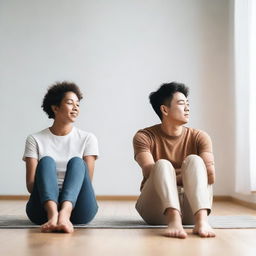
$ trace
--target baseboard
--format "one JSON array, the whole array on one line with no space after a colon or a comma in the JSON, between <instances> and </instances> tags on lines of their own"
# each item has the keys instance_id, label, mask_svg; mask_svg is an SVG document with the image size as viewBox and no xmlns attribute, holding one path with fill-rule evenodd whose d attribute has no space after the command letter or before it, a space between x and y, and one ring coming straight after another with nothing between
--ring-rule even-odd
<instances>
[{"instance_id":1,"label":"baseboard","mask_svg":"<svg viewBox=\"0 0 256 256\"><path fill-rule=\"evenodd\" d=\"M230 196L225 196L219 195L217 196L213 196L213 201L232 201L232 197Z\"/></svg>"},{"instance_id":2,"label":"baseboard","mask_svg":"<svg viewBox=\"0 0 256 256\"><path fill-rule=\"evenodd\" d=\"M256 203L249 202L236 198L232 197L232 202L246 207L256 210Z\"/></svg>"},{"instance_id":3,"label":"baseboard","mask_svg":"<svg viewBox=\"0 0 256 256\"><path fill-rule=\"evenodd\" d=\"M0 200L28 200L29 198L29 196L27 195L0 195Z\"/></svg>"},{"instance_id":4,"label":"baseboard","mask_svg":"<svg viewBox=\"0 0 256 256\"><path fill-rule=\"evenodd\" d=\"M138 196L134 196L120 195L97 195L96 198L97 200L104 201L136 201L138 198ZM28 200L29 196L27 195L0 195L0 200Z\"/></svg>"},{"instance_id":5,"label":"baseboard","mask_svg":"<svg viewBox=\"0 0 256 256\"><path fill-rule=\"evenodd\" d=\"M256 210L256 203L249 202L230 196L214 196L213 199L213 201L217 202L218 201L227 201L231 202ZM100 195L96 196L97 200L102 201L136 201L138 198L138 196L130 195ZM29 196L27 195L0 195L0 200L28 200Z\"/></svg>"},{"instance_id":6,"label":"baseboard","mask_svg":"<svg viewBox=\"0 0 256 256\"><path fill-rule=\"evenodd\" d=\"M96 196L97 200L106 201L136 201L138 198L138 196L120 195L100 195Z\"/></svg>"}]
</instances>

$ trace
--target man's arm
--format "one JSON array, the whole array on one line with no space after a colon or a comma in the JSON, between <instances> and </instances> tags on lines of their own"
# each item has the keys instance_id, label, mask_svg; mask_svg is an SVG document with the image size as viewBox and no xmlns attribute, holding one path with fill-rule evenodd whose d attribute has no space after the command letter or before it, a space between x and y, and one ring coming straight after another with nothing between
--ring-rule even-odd
<instances>
[{"instance_id":1,"label":"man's arm","mask_svg":"<svg viewBox=\"0 0 256 256\"><path fill-rule=\"evenodd\" d=\"M142 169L144 178L147 179L149 177L150 173L151 170L155 163L152 154L149 152L141 152L137 154L135 159Z\"/></svg>"},{"instance_id":2,"label":"man's arm","mask_svg":"<svg viewBox=\"0 0 256 256\"><path fill-rule=\"evenodd\" d=\"M200 156L203 160L206 166L208 179L208 184L214 184L215 180L215 171L214 160L213 153L208 152L204 152L200 154Z\"/></svg>"},{"instance_id":3,"label":"man's arm","mask_svg":"<svg viewBox=\"0 0 256 256\"><path fill-rule=\"evenodd\" d=\"M32 193L33 188L34 184L36 169L36 168L38 164L38 160L34 158L28 157L27 156L25 160L26 162L26 183L27 189L29 193Z\"/></svg>"},{"instance_id":4,"label":"man's arm","mask_svg":"<svg viewBox=\"0 0 256 256\"><path fill-rule=\"evenodd\" d=\"M90 156L84 156L83 159L86 163L88 168L90 179L92 182L93 177L95 164L96 156L92 155Z\"/></svg>"}]
</instances>

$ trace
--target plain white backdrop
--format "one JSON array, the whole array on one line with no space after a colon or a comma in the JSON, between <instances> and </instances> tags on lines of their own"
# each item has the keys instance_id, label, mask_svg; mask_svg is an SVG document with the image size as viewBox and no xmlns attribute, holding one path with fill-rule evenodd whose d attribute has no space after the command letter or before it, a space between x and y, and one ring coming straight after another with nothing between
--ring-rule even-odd
<instances>
[{"instance_id":1,"label":"plain white backdrop","mask_svg":"<svg viewBox=\"0 0 256 256\"><path fill-rule=\"evenodd\" d=\"M213 139L217 176L217 182L215 186L215 195L230 195L234 190L235 127L233 71L233 0L191 0L187 1L173 0L111 0L107 1L93 0L56 1L14 0L1 0L0 5L0 81L1 96L0 101L1 116L0 135L1 140L0 169L0 195L27 194L25 187L25 166L22 157L26 136L49 126L51 122L40 108L42 100L48 86L57 81L69 80L78 84L85 95L81 105L81 116L75 126L94 133L99 141L100 157L96 164L94 186L97 195L137 195L142 176L139 168L133 158L132 138L137 130L160 122L148 102L148 94L157 89L161 83L173 81L183 82L190 87L191 119L189 126L207 131Z\"/></svg>"}]
</instances>

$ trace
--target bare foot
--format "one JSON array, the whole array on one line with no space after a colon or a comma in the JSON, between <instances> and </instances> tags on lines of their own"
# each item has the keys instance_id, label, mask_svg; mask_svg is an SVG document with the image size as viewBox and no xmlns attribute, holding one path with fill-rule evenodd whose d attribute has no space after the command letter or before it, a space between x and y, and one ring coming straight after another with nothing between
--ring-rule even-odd
<instances>
[{"instance_id":1,"label":"bare foot","mask_svg":"<svg viewBox=\"0 0 256 256\"><path fill-rule=\"evenodd\" d=\"M58 215L55 215L53 216L45 223L41 226L41 232L52 232L56 231L57 223L58 219Z\"/></svg>"},{"instance_id":2,"label":"bare foot","mask_svg":"<svg viewBox=\"0 0 256 256\"><path fill-rule=\"evenodd\" d=\"M187 237L187 234L183 228L183 226L181 224L177 223L170 223L169 222L168 227L165 232L164 235L168 237L181 238L183 239Z\"/></svg>"},{"instance_id":3,"label":"bare foot","mask_svg":"<svg viewBox=\"0 0 256 256\"><path fill-rule=\"evenodd\" d=\"M66 233L72 233L74 230L73 225L70 220L70 215L68 214L64 211L60 211L59 214L59 216L57 224L57 231L63 232Z\"/></svg>"},{"instance_id":4,"label":"bare foot","mask_svg":"<svg viewBox=\"0 0 256 256\"><path fill-rule=\"evenodd\" d=\"M197 222L193 230L193 233L199 235L199 236L204 238L209 237L215 237L216 235L212 228L207 221L204 220L202 221Z\"/></svg>"},{"instance_id":5,"label":"bare foot","mask_svg":"<svg viewBox=\"0 0 256 256\"><path fill-rule=\"evenodd\" d=\"M208 222L207 211L206 209L200 209L195 215L195 226L193 230L193 233L199 235L199 236L204 238L209 237L215 237L216 235L212 228L211 227Z\"/></svg>"},{"instance_id":6,"label":"bare foot","mask_svg":"<svg viewBox=\"0 0 256 256\"><path fill-rule=\"evenodd\" d=\"M187 237L187 234L183 228L182 223L181 217L179 211L175 209L169 208L167 208L165 214L168 220L168 227L165 232L164 235L168 237L180 238L184 238L183 239Z\"/></svg>"}]
</instances>

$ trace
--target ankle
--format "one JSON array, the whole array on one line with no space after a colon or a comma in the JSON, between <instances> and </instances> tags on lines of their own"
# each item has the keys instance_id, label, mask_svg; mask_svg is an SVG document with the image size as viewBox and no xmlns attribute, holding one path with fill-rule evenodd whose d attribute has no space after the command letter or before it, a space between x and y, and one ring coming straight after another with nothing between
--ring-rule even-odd
<instances>
[{"instance_id":1,"label":"ankle","mask_svg":"<svg viewBox=\"0 0 256 256\"><path fill-rule=\"evenodd\" d=\"M205 221L208 221L208 214L207 209L200 209L200 210L196 212L194 216L195 218L195 222L198 223Z\"/></svg>"},{"instance_id":2,"label":"ankle","mask_svg":"<svg viewBox=\"0 0 256 256\"><path fill-rule=\"evenodd\" d=\"M181 220L181 216L180 212L176 209L172 208L167 208L165 212L165 214L167 218L169 223L172 222L179 223L183 222Z\"/></svg>"}]
</instances>

